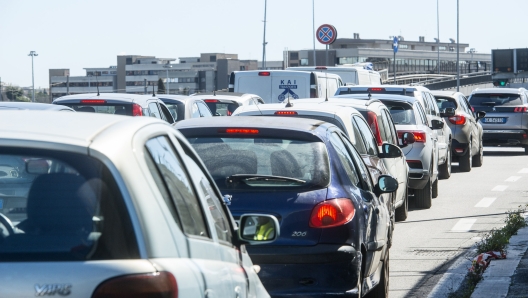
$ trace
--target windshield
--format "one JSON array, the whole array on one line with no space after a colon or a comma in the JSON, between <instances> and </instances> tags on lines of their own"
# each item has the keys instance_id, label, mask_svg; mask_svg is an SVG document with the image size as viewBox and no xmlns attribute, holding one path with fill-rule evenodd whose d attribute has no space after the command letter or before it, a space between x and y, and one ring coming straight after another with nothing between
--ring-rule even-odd
<instances>
[{"instance_id":1,"label":"windshield","mask_svg":"<svg viewBox=\"0 0 528 298\"><path fill-rule=\"evenodd\" d=\"M521 98L519 94L502 94L474 94L470 97L469 101L472 106L508 106L521 105L523 104Z\"/></svg>"},{"instance_id":2,"label":"windshield","mask_svg":"<svg viewBox=\"0 0 528 298\"><path fill-rule=\"evenodd\" d=\"M327 151L324 143L297 140L262 138L190 138L189 140L203 161L216 182L221 189L273 188L282 187L326 187L329 181L329 168Z\"/></svg>"},{"instance_id":3,"label":"windshield","mask_svg":"<svg viewBox=\"0 0 528 298\"><path fill-rule=\"evenodd\" d=\"M387 107L391 114L393 121L395 125L414 125L416 124L414 115L414 111L412 107L408 104L388 101L382 101Z\"/></svg>"},{"instance_id":4,"label":"windshield","mask_svg":"<svg viewBox=\"0 0 528 298\"><path fill-rule=\"evenodd\" d=\"M82 104L65 104L78 112L104 113L108 114L112 114L125 115L132 116L132 104L96 104L92 105Z\"/></svg>"},{"instance_id":5,"label":"windshield","mask_svg":"<svg viewBox=\"0 0 528 298\"><path fill-rule=\"evenodd\" d=\"M0 149L0 261L70 261L139 258L138 250L131 224L120 194L110 173L102 163L88 156L61 152L31 151L24 149L5 151Z\"/></svg>"}]
</instances>

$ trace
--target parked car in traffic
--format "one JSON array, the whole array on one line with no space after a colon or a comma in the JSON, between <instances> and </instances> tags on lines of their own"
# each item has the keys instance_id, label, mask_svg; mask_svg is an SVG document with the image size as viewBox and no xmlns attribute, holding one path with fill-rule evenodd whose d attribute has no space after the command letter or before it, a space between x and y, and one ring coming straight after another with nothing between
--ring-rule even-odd
<instances>
[{"instance_id":1,"label":"parked car in traffic","mask_svg":"<svg viewBox=\"0 0 528 298\"><path fill-rule=\"evenodd\" d=\"M0 127L10 127L0 135L0 181L2 186L0 196L0 297L68 296L83 297L270 297L257 277L256 271L245 249L245 245L268 244L280 235L279 223L275 216L258 212L237 215L240 222L238 230L226 204L229 200L223 197L201 161L185 138L165 122L149 117L126 117L89 113L55 113L36 111L0 111ZM256 237L256 232L265 224L268 231L266 240Z\"/></svg>"},{"instance_id":2,"label":"parked car in traffic","mask_svg":"<svg viewBox=\"0 0 528 298\"><path fill-rule=\"evenodd\" d=\"M44 103L26 102L6 102L2 101L0 104L0 110L38 110L59 111L74 112L74 110L68 107L64 106L60 106L49 104Z\"/></svg>"},{"instance_id":3,"label":"parked car in traffic","mask_svg":"<svg viewBox=\"0 0 528 298\"><path fill-rule=\"evenodd\" d=\"M483 128L483 141L484 145L488 146L523 147L525 154L528 154L528 91L523 88L488 88L474 90L471 94L468 100L476 113L482 111L486 113L483 117L479 117Z\"/></svg>"},{"instance_id":4,"label":"parked car in traffic","mask_svg":"<svg viewBox=\"0 0 528 298\"><path fill-rule=\"evenodd\" d=\"M260 96L253 94L246 93L224 92L215 92L208 93L202 93L194 94L190 97L203 100L207 105L211 111L214 116L231 116L234 111L240 106L264 104L263 100Z\"/></svg>"},{"instance_id":5,"label":"parked car in traffic","mask_svg":"<svg viewBox=\"0 0 528 298\"><path fill-rule=\"evenodd\" d=\"M273 244L247 248L251 258L261 269L259 275L268 292L274 297L292 297L350 295L361 297L367 292L375 290L376 297L388 297L389 250L388 239L390 231L389 211L380 196L384 193L393 193L397 187L397 181L389 175L376 175L373 180L367 166L346 135L335 125L318 120L281 117L215 117L201 120L193 119L178 122L175 127L185 135L202 159L224 195L232 195L230 210L236 218L245 213L273 213L280 221L281 234ZM383 153L393 155L398 148L385 144ZM259 237L266 238L265 230Z\"/></svg>"},{"instance_id":6,"label":"parked car in traffic","mask_svg":"<svg viewBox=\"0 0 528 298\"><path fill-rule=\"evenodd\" d=\"M433 96L434 95L441 114L444 118L445 122L451 129L453 137L450 154L451 153L454 161L459 161L459 169L464 172L471 171L471 167L480 167L483 163L483 129L479 120L483 118L487 113L483 111L477 112L473 112L472 108L467 99L462 93L451 91L432 91Z\"/></svg>"},{"instance_id":7,"label":"parked car in traffic","mask_svg":"<svg viewBox=\"0 0 528 298\"><path fill-rule=\"evenodd\" d=\"M171 114L175 122L180 121L185 119L205 117L211 117L213 116L209 108L204 101L198 98L194 98L189 96L181 95L171 95L159 94L158 97L166 106Z\"/></svg>"},{"instance_id":8,"label":"parked car in traffic","mask_svg":"<svg viewBox=\"0 0 528 298\"><path fill-rule=\"evenodd\" d=\"M340 76L342 80L345 85L378 85L382 83L380 73L376 71L368 69L361 65L342 65L338 66L307 66L289 67L285 70L304 71L313 71L336 74Z\"/></svg>"},{"instance_id":9,"label":"parked car in traffic","mask_svg":"<svg viewBox=\"0 0 528 298\"><path fill-rule=\"evenodd\" d=\"M98 93L96 94L79 94L60 97L54 100L52 104L67 106L78 112L85 112L111 114L131 116L148 116L157 118L173 124L174 120L169 110L160 99L153 95L141 95L118 93Z\"/></svg>"}]
</instances>

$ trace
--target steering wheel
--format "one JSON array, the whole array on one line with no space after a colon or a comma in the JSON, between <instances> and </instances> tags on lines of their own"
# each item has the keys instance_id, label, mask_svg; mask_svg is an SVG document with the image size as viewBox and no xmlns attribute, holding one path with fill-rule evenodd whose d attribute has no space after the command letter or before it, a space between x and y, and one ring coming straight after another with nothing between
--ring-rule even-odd
<instances>
[{"instance_id":1,"label":"steering wheel","mask_svg":"<svg viewBox=\"0 0 528 298\"><path fill-rule=\"evenodd\" d=\"M14 227L10 219L4 215L5 214L0 213L0 224L4 226L7 230L9 234L9 235L13 235L15 233L14 231Z\"/></svg>"}]
</instances>

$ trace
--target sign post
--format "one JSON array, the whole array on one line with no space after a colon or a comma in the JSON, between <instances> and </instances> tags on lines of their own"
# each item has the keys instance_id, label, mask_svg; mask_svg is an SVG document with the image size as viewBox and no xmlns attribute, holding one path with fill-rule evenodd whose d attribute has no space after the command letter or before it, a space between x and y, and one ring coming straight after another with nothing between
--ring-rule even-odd
<instances>
[{"instance_id":1,"label":"sign post","mask_svg":"<svg viewBox=\"0 0 528 298\"><path fill-rule=\"evenodd\" d=\"M326 45L326 60L325 65L328 66L328 49L330 44L334 43L337 37L337 31L335 27L331 25L327 24L322 24L316 31L316 37L318 41L322 44ZM315 60L314 63L316 67L317 65L316 61ZM314 57L315 55L315 49L314 51Z\"/></svg>"},{"instance_id":2,"label":"sign post","mask_svg":"<svg viewBox=\"0 0 528 298\"><path fill-rule=\"evenodd\" d=\"M394 51L393 66L394 84L396 84L396 54L398 50L399 46L399 41L397 36L394 36L393 41L393 53Z\"/></svg>"}]
</instances>

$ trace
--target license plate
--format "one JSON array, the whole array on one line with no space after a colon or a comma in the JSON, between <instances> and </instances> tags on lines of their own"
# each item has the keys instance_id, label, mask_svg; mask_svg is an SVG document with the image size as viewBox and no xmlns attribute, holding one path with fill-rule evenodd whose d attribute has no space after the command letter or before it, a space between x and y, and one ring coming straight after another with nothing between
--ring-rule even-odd
<instances>
[{"instance_id":1,"label":"license plate","mask_svg":"<svg viewBox=\"0 0 528 298\"><path fill-rule=\"evenodd\" d=\"M508 118L502 117L485 117L487 118L483 118L483 122L486 123L506 123L507 119Z\"/></svg>"}]
</instances>

